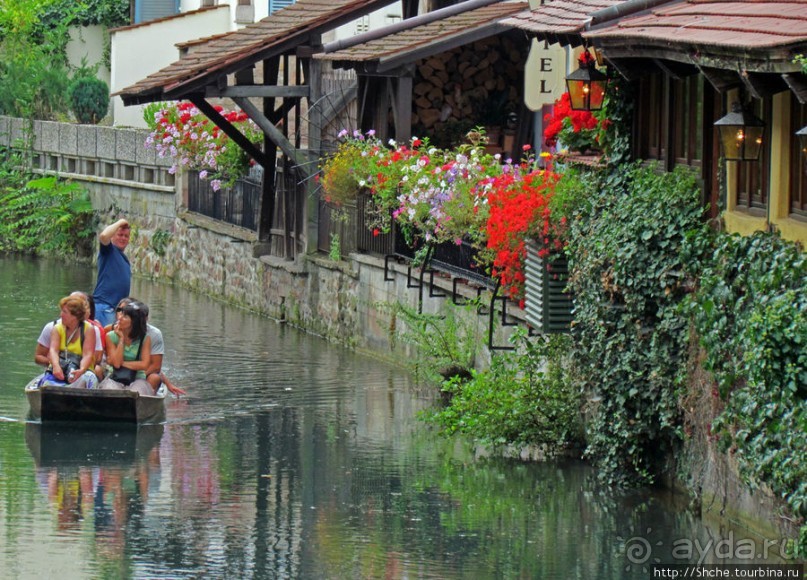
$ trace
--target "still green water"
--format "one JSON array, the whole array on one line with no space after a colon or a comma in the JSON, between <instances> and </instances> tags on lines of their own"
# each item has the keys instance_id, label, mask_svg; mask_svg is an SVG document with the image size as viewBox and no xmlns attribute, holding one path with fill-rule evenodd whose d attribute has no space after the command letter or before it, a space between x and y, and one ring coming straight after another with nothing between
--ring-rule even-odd
<instances>
[{"instance_id":1,"label":"still green water","mask_svg":"<svg viewBox=\"0 0 807 580\"><path fill-rule=\"evenodd\" d=\"M168 402L167 423L134 431L52 428L28 421L23 386L39 371L32 361L36 337L44 324L58 315L57 299L75 289L92 289L93 271L83 266L0 256L0 578L335 578L433 578L652 579L654 564L698 562L713 563L744 560L705 548L724 538L738 544L742 532L704 523L688 512L682 499L657 489L617 493L599 487L589 466L575 461L536 463L477 456L466 442L437 438L416 415L432 404L432 390L417 386L406 373L269 320L181 289L135 279L132 294L151 305L151 321L162 329L166 342L165 368L190 396ZM690 560L670 550L684 541L693 547ZM763 538L749 538L761 551Z\"/></svg>"}]
</instances>

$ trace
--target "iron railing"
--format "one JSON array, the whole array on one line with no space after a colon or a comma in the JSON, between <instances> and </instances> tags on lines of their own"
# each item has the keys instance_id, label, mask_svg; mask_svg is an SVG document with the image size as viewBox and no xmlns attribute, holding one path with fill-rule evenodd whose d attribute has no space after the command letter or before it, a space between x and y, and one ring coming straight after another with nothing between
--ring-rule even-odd
<instances>
[{"instance_id":1,"label":"iron railing","mask_svg":"<svg viewBox=\"0 0 807 580\"><path fill-rule=\"evenodd\" d=\"M199 177L199 171L188 171L188 209L211 218L245 228L257 232L262 187L260 182L244 178L237 180L233 186L214 191L209 181Z\"/></svg>"}]
</instances>

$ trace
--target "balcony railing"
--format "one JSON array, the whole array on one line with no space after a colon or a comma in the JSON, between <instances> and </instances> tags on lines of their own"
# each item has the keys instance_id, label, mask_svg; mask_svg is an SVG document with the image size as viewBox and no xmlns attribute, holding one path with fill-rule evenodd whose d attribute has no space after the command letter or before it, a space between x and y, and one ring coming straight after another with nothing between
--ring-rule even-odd
<instances>
[{"instance_id":1,"label":"balcony railing","mask_svg":"<svg viewBox=\"0 0 807 580\"><path fill-rule=\"evenodd\" d=\"M257 232L257 223L259 212L262 186L259 182L248 179L240 179L231 187L214 191L209 181L200 178L197 171L188 171L188 209L195 212L215 219Z\"/></svg>"}]
</instances>

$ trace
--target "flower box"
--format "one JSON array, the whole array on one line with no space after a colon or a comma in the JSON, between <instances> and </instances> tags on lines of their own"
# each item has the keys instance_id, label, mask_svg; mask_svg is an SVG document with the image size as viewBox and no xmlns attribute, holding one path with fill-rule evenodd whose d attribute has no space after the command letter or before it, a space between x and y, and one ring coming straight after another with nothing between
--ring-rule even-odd
<instances>
[{"instance_id":1,"label":"flower box","mask_svg":"<svg viewBox=\"0 0 807 580\"><path fill-rule=\"evenodd\" d=\"M572 319L572 308L573 302L571 294L566 291L568 276L568 262L565 255L554 253L543 259L539 254L539 246L532 240L527 242L525 311L527 322L537 331L544 334L569 332Z\"/></svg>"}]
</instances>

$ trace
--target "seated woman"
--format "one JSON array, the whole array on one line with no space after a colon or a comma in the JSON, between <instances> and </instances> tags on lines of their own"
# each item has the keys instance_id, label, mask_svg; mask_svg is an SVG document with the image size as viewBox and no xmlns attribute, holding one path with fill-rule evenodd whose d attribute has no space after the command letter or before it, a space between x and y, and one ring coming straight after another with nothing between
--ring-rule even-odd
<instances>
[{"instance_id":1,"label":"seated woman","mask_svg":"<svg viewBox=\"0 0 807 580\"><path fill-rule=\"evenodd\" d=\"M107 362L113 369L112 373L101 382L100 389L125 389L134 390L143 395L153 395L154 391L146 379L145 371L149 368L151 356L151 344L146 332L146 316L140 305L136 302L132 301L118 308L119 314L111 332L106 335L107 345L106 352Z\"/></svg>"},{"instance_id":2,"label":"seated woman","mask_svg":"<svg viewBox=\"0 0 807 580\"><path fill-rule=\"evenodd\" d=\"M41 381L40 386L48 385L87 388L94 388L97 384L97 378L93 371L95 360L95 345L96 335L94 327L86 320L89 315L89 305L83 297L76 295L71 295L60 299L60 320L55 324L51 333L51 341L48 356L50 368Z\"/></svg>"}]
</instances>

